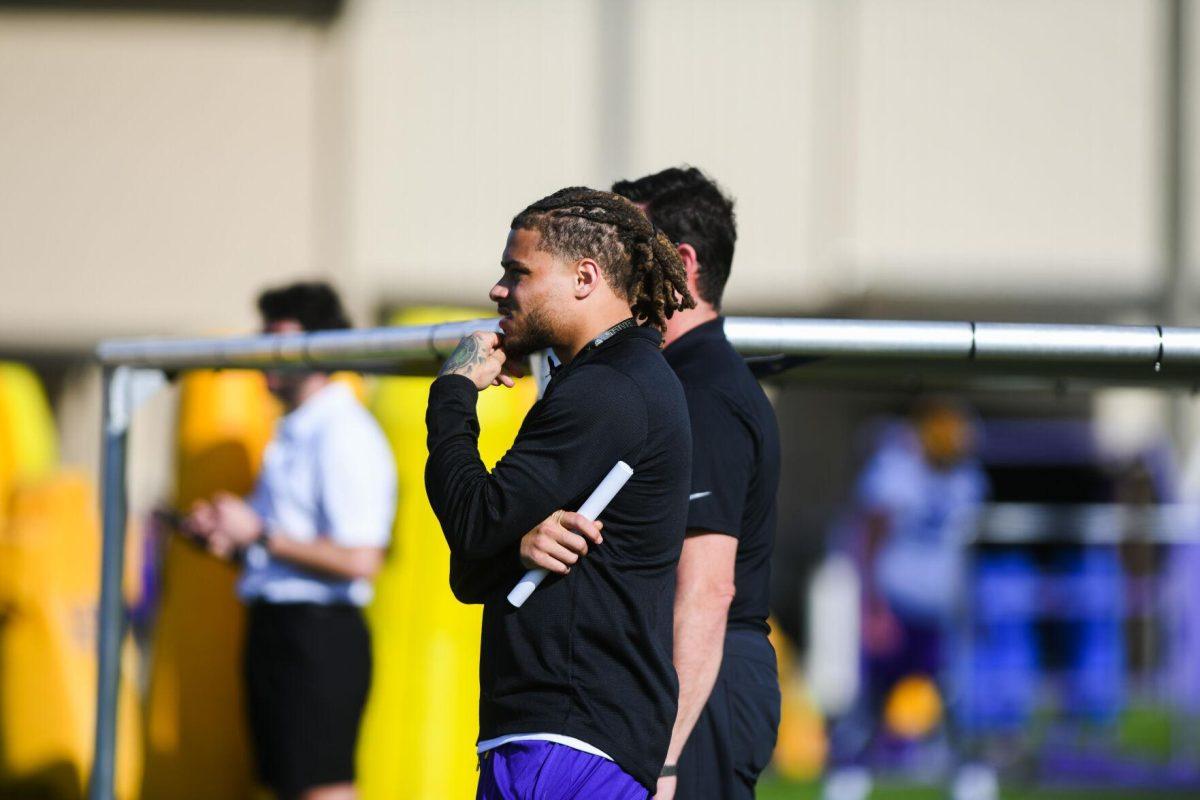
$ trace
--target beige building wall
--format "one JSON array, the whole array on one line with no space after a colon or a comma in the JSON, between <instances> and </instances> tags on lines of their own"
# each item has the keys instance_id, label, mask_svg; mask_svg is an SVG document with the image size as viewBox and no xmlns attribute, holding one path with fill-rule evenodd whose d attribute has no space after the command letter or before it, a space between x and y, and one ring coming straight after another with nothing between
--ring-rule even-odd
<instances>
[{"instance_id":1,"label":"beige building wall","mask_svg":"<svg viewBox=\"0 0 1200 800\"><path fill-rule=\"evenodd\" d=\"M739 239L734 273L724 301L729 308L795 313L819 308L837 299L842 289L831 273L831 242L844 235L844 189L834 132L844 123L845 109L827 85L837 81L843 55L829 46L841 11L834 3L755 0L734 4L712 0L690 3L679 0L655 0L635 5L629 123L631 130L631 157L621 172L632 177L683 162L701 167L719 180L738 201Z\"/></svg>"},{"instance_id":2,"label":"beige building wall","mask_svg":"<svg viewBox=\"0 0 1200 800\"><path fill-rule=\"evenodd\" d=\"M609 181L685 161L705 167L738 197L741 239L727 305L736 312L807 313L883 298L942 304L958 301L1137 304L1153 299L1160 278L1162 13L1154 0L807 0L646 0L604 3L399 3L359 0L339 27L354 65L349 80L349 263L357 278L390 299L463 301L480 297L492 278L506 220L521 204L565 183Z\"/></svg>"},{"instance_id":3,"label":"beige building wall","mask_svg":"<svg viewBox=\"0 0 1200 800\"><path fill-rule=\"evenodd\" d=\"M0 11L0 312L0 341L8 348L80 348L104 336L151 333L182 334L242 327L253 322L252 294L262 283L322 270L314 258L316 198L316 45L321 33L315 26L288 19L186 15L26 12Z\"/></svg>"},{"instance_id":4,"label":"beige building wall","mask_svg":"<svg viewBox=\"0 0 1200 800\"><path fill-rule=\"evenodd\" d=\"M500 2L400 0L361 0L351 3L332 34L348 63L344 72L346 167L347 264L355 282L371 295L394 302L488 303L486 293L499 274L499 260L511 217L528 203L562 186L604 182L595 159L601 145L599 113L595 103L605 65L597 29L602 1L504 0Z\"/></svg>"},{"instance_id":5,"label":"beige building wall","mask_svg":"<svg viewBox=\"0 0 1200 800\"><path fill-rule=\"evenodd\" d=\"M1138 0L1000 0L875 0L861 3L856 32L856 118L852 181L855 193L851 242L843 253L861 289L883 295L978 296L1008 299L1048 295L1066 300L1148 297L1155 292L1160 275L1159 174L1161 3Z\"/></svg>"},{"instance_id":6,"label":"beige building wall","mask_svg":"<svg viewBox=\"0 0 1200 800\"><path fill-rule=\"evenodd\" d=\"M101 336L140 333L192 333L253 325L250 297L261 285L296 275L329 274L345 286L361 318L383 303L484 301L509 219L525 203L565 184L601 184L682 161L704 166L738 197L742 240L728 304L735 312L808 313L869 298L962 299L1148 299L1160 278L1162 5L1151 0L638 0L448 0L350 0L332 23L281 17L4 11L0 19L0 343L81 348Z\"/></svg>"}]
</instances>

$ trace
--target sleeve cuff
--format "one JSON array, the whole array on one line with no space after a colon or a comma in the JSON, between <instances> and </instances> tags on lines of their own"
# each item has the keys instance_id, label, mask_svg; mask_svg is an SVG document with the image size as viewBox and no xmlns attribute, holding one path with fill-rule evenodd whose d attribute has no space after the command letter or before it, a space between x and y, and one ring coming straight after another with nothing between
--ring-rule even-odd
<instances>
[{"instance_id":1,"label":"sleeve cuff","mask_svg":"<svg viewBox=\"0 0 1200 800\"><path fill-rule=\"evenodd\" d=\"M431 454L438 444L447 439L463 434L478 437L478 423L476 417L476 407L479 392L471 380L461 375L446 375L438 378L431 384L426 419L428 437L427 442Z\"/></svg>"},{"instance_id":2,"label":"sleeve cuff","mask_svg":"<svg viewBox=\"0 0 1200 800\"><path fill-rule=\"evenodd\" d=\"M472 398L472 403L479 393L474 384L470 379L464 376L455 374L448 374L437 377L432 384L430 394L431 400L436 399L467 398L468 396Z\"/></svg>"},{"instance_id":3,"label":"sleeve cuff","mask_svg":"<svg viewBox=\"0 0 1200 800\"><path fill-rule=\"evenodd\" d=\"M739 525L716 519L699 516L689 516L686 525L687 534L703 531L731 536L736 539L740 538Z\"/></svg>"},{"instance_id":4,"label":"sleeve cuff","mask_svg":"<svg viewBox=\"0 0 1200 800\"><path fill-rule=\"evenodd\" d=\"M465 416L473 416L476 406L479 392L471 380L462 375L446 375L438 378L431 384L429 398L429 410L432 420L442 424L454 424L455 420Z\"/></svg>"}]
</instances>

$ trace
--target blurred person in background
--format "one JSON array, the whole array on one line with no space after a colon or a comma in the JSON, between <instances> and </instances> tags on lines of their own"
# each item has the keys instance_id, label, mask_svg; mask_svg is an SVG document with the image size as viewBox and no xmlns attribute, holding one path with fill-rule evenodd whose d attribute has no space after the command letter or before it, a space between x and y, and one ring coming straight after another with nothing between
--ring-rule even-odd
<instances>
[{"instance_id":1,"label":"blurred person in background","mask_svg":"<svg viewBox=\"0 0 1200 800\"><path fill-rule=\"evenodd\" d=\"M834 767L825 783L826 800L858 800L869 795L872 779L863 761L869 757L889 695L901 680L915 675L940 683L942 698L948 695L943 678L956 614L964 599L967 545L976 516L988 493L988 480L975 454L976 431L965 409L946 400L927 400L918 404L910 420L891 424L883 432L857 480L851 515L852 538L862 581L862 649L863 691L856 709L836 727L832 738ZM955 778L954 797L994 798L994 778L974 766Z\"/></svg>"},{"instance_id":2,"label":"blurred person in background","mask_svg":"<svg viewBox=\"0 0 1200 800\"><path fill-rule=\"evenodd\" d=\"M273 370L266 375L269 390L283 403L286 412L265 452L261 473L249 499L222 493L196 505L184 522L184 531L202 539L215 555L244 561L237 592L250 607L244 656L248 711L259 777L282 800L352 800L354 796L354 757L361 713L368 693L371 671L370 639L361 611L372 595L371 580L381 566L390 537L396 501L396 477L393 459L382 431L348 386L322 372ZM351 327L336 292L326 283L299 283L263 292L257 301L265 333L289 334Z\"/></svg>"}]
</instances>

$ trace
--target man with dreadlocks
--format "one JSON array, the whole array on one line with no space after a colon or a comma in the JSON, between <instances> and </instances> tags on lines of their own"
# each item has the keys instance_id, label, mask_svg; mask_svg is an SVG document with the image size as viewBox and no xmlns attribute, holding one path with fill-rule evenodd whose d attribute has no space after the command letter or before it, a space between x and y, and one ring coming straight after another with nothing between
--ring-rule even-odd
<instances>
[{"instance_id":1,"label":"man with dreadlocks","mask_svg":"<svg viewBox=\"0 0 1200 800\"><path fill-rule=\"evenodd\" d=\"M503 275L489 293L502 317L501 336L480 331L462 340L431 387L427 417L428 438L427 491L451 551L451 586L460 600L484 604L480 675L480 798L646 799L653 792L666 754L676 711L677 682L671 660L673 582L686 522L691 436L684 392L660 352L665 323L675 310L693 304L678 252L634 204L614 194L571 187L531 205L514 218L502 258ZM577 508L619 459L633 467L633 476L604 512L603 528L567 511L556 515L589 556L549 577L519 610L504 599L525 569L519 546L523 536L556 510ZM478 455L477 394L491 385L513 385L506 364L541 348L552 348L560 362L539 402L530 410L512 447L489 474Z\"/></svg>"},{"instance_id":2,"label":"man with dreadlocks","mask_svg":"<svg viewBox=\"0 0 1200 800\"><path fill-rule=\"evenodd\" d=\"M776 520L775 498L780 472L780 438L772 407L743 360L725 338L720 310L724 287L730 273L736 237L733 203L710 178L694 167L672 168L635 180L617 182L612 190L639 204L651 220L676 242L696 306L672 317L666 326L664 355L684 387L692 423L693 456L686 536L677 571L674 632L674 659L680 686L678 715L656 797L660 800L738 800L753 798L756 781L772 755L781 711L774 651L767 637L769 571ZM522 544L538 565L554 569L556 560L548 548L560 539L571 544L561 526L547 522Z\"/></svg>"}]
</instances>

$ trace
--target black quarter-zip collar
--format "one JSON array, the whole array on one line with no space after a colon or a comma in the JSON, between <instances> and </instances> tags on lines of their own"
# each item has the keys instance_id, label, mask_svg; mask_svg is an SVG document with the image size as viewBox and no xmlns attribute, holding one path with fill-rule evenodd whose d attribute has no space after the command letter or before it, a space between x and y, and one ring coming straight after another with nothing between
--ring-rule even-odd
<instances>
[{"instance_id":1,"label":"black quarter-zip collar","mask_svg":"<svg viewBox=\"0 0 1200 800\"><path fill-rule=\"evenodd\" d=\"M552 360L550 364L550 373L552 378L556 378L580 364L586 362L596 351L629 338L641 338L650 341L657 347L661 341L661 335L653 328L644 325L638 326L632 316L607 329L588 342L567 364L557 364Z\"/></svg>"}]
</instances>

